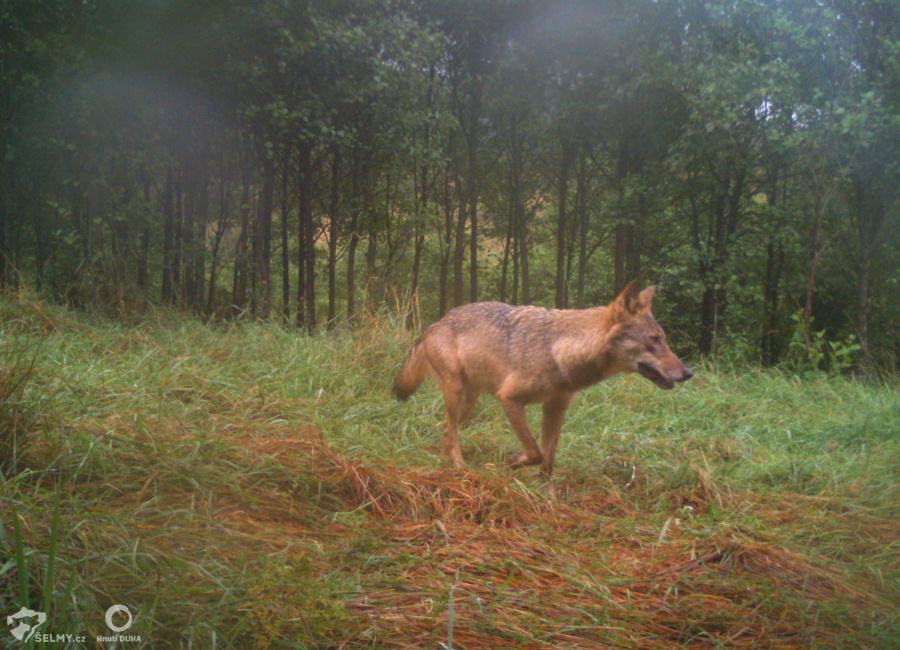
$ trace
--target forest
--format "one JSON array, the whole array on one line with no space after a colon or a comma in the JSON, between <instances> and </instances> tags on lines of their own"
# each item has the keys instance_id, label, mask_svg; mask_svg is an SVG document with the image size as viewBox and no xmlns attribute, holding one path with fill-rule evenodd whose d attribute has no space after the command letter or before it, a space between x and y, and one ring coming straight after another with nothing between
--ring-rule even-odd
<instances>
[{"instance_id":1,"label":"forest","mask_svg":"<svg viewBox=\"0 0 900 650\"><path fill-rule=\"evenodd\" d=\"M207 319L253 318L311 332L354 324L365 312L394 308L412 325L431 322L456 305L485 299L570 309L605 303L632 278L660 286L659 315L684 355L728 355L768 365L790 361L832 371L895 371L900 353L900 267L898 263L900 156L900 8L894 0L161 0L123 3L112 0L9 0L0 9L0 283L9 290L26 284L56 303L129 312L166 304Z\"/></svg>"},{"instance_id":2,"label":"forest","mask_svg":"<svg viewBox=\"0 0 900 650\"><path fill-rule=\"evenodd\" d=\"M1 647L233 648L610 650L896 647L900 636L900 155L900 1L886 0L3 0L0 4L0 622ZM667 391L634 374L610 378L583 392L568 411L552 479L507 460L522 448L497 400L479 401L460 434L463 467L450 467L441 449L444 397L431 379L404 404L391 398L392 381L422 328L456 306L485 299L561 309L604 305L634 279L658 287L653 309L675 353L693 368L693 379ZM542 408L524 416L538 432Z\"/></svg>"}]
</instances>

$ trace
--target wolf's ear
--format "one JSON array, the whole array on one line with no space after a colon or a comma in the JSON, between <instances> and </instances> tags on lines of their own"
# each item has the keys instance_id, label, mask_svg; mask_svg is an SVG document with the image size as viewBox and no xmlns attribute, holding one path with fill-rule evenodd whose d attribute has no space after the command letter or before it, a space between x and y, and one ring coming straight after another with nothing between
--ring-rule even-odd
<instances>
[{"instance_id":1,"label":"wolf's ear","mask_svg":"<svg viewBox=\"0 0 900 650\"><path fill-rule=\"evenodd\" d=\"M638 300L641 308L648 310L652 307L652 302L656 292L656 285L651 285L642 291L639 295Z\"/></svg>"},{"instance_id":2,"label":"wolf's ear","mask_svg":"<svg viewBox=\"0 0 900 650\"><path fill-rule=\"evenodd\" d=\"M641 307L641 302L642 294L640 290L640 285L638 280L632 280L623 290L615 300L613 305L624 313L632 315L636 314ZM650 297L652 298L652 292Z\"/></svg>"}]
</instances>

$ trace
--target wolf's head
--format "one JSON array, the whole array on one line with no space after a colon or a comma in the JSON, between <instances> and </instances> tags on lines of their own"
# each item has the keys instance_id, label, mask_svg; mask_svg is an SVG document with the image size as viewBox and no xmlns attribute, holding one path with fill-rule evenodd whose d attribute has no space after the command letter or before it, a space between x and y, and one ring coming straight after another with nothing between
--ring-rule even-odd
<instances>
[{"instance_id":1,"label":"wolf's head","mask_svg":"<svg viewBox=\"0 0 900 650\"><path fill-rule=\"evenodd\" d=\"M614 364L620 372L637 372L661 388L670 389L678 382L688 381L693 375L691 370L669 349L664 331L651 313L652 302L656 289L653 285L641 291L637 281L632 281L609 306L611 318L617 327L610 346Z\"/></svg>"}]
</instances>

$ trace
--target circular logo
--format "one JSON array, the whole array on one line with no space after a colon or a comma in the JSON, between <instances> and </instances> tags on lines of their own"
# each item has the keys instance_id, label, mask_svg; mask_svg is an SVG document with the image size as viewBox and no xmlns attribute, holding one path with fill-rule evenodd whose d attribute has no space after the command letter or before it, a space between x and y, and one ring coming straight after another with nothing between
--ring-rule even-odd
<instances>
[{"instance_id":1,"label":"circular logo","mask_svg":"<svg viewBox=\"0 0 900 650\"><path fill-rule=\"evenodd\" d=\"M132 626L133 619L130 611L126 606L119 604L115 604L106 611L105 622L110 629L115 632L123 632ZM119 612L124 612L127 616L127 622L121 626L116 626L113 622L113 615Z\"/></svg>"}]
</instances>

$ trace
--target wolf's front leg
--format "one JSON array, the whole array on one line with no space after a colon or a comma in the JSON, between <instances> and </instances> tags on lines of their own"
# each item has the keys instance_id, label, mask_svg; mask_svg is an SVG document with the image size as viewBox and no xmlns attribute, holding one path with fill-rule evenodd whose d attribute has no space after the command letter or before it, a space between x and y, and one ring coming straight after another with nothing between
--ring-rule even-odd
<instances>
[{"instance_id":1,"label":"wolf's front leg","mask_svg":"<svg viewBox=\"0 0 900 650\"><path fill-rule=\"evenodd\" d=\"M512 455L509 459L509 464L513 467L541 464L543 459L543 455L533 434L528 424L523 403L501 398L501 403L511 423L513 429L524 448L524 452Z\"/></svg>"},{"instance_id":2,"label":"wolf's front leg","mask_svg":"<svg viewBox=\"0 0 900 650\"><path fill-rule=\"evenodd\" d=\"M542 474L548 479L551 475L555 456L555 452L567 409L575 398L576 393L559 393L543 404L543 414L541 443L543 459L542 464Z\"/></svg>"},{"instance_id":3,"label":"wolf's front leg","mask_svg":"<svg viewBox=\"0 0 900 650\"><path fill-rule=\"evenodd\" d=\"M458 469L462 468L463 464L458 437L458 428L451 428L449 421L444 428L444 437L442 447L442 453L449 461L454 468Z\"/></svg>"}]
</instances>

